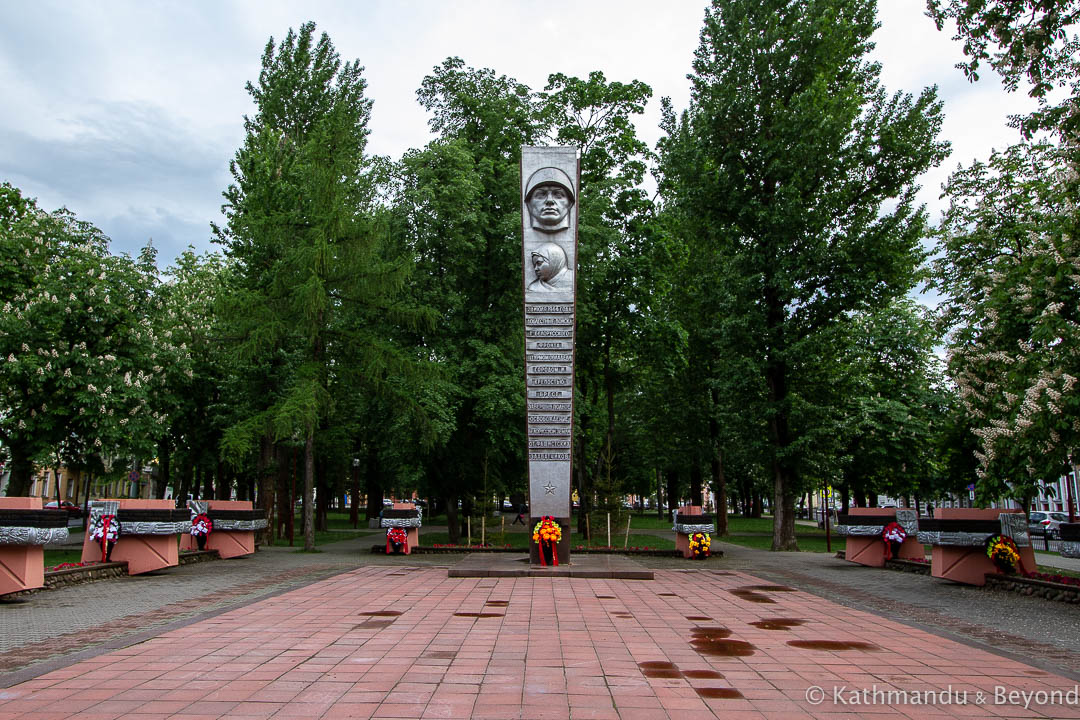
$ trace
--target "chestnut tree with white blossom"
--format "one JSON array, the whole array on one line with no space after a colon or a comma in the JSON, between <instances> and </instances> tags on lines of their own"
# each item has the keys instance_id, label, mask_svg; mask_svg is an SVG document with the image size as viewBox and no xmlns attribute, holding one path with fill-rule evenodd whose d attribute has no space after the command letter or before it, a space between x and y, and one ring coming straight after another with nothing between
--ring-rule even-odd
<instances>
[{"instance_id":1,"label":"chestnut tree with white blossom","mask_svg":"<svg viewBox=\"0 0 1080 720\"><path fill-rule=\"evenodd\" d=\"M34 461L61 444L91 454L147 454L166 419L152 401L161 389L163 368L178 361L175 347L155 332L150 318L159 300L155 297L156 273L153 247L147 246L137 259L109 254L108 239L99 229L64 209L48 213L8 183L0 184L0 441L7 449L11 463L8 496L25 495L30 490Z\"/></svg>"}]
</instances>

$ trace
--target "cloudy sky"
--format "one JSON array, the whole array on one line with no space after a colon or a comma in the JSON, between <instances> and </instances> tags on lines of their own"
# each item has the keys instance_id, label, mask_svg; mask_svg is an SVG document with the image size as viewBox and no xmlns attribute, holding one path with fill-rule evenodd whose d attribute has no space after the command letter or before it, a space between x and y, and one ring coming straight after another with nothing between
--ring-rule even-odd
<instances>
[{"instance_id":1,"label":"cloudy sky","mask_svg":"<svg viewBox=\"0 0 1080 720\"><path fill-rule=\"evenodd\" d=\"M654 100L638 123L640 135L653 146L658 138L659 97L669 95L680 110L687 105L690 66L706 4L705 0L613 0L522 2L515 0L330 0L299 3L258 0L121 1L73 2L14 0L0 4L0 180L12 183L48 210L64 205L111 236L115 252L134 252L152 238L164 265L190 244L200 251L211 249L209 223L220 219L221 191L229 184L228 163L243 139L242 116L253 111L244 83L256 79L265 42L310 19L330 35L343 59L362 63L374 104L369 150L394 157L428 142L427 116L414 99L422 78L447 56L458 55L472 67L489 67L540 90L553 71L582 77L599 68L611 80L641 80L653 86ZM914 92L936 83L946 103L945 135L955 150L944 167L925 176L923 198L935 216L941 208L940 186L951 170L1017 140L1015 132L1006 127L1007 115L1031 108L1023 94L1006 95L991 72L972 86L954 66L961 58L960 46L924 16L924 0L882 0L876 53L887 89Z\"/></svg>"}]
</instances>

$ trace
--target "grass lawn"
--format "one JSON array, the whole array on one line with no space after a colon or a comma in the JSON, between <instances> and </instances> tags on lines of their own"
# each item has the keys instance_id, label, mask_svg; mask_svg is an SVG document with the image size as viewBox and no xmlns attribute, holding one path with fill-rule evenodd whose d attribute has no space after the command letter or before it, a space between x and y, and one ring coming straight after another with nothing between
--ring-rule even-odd
<instances>
[{"instance_id":1,"label":"grass lawn","mask_svg":"<svg viewBox=\"0 0 1080 720\"><path fill-rule=\"evenodd\" d=\"M360 537L369 536L373 536L381 532L368 530L362 531L338 531L330 530L328 531L316 531L314 535L315 546L317 546L350 540ZM302 533L297 525L294 537L293 547L303 547L304 542L304 538ZM288 547L290 544L287 537L280 537L275 539L274 546L279 547Z\"/></svg>"},{"instance_id":2,"label":"grass lawn","mask_svg":"<svg viewBox=\"0 0 1080 720\"><path fill-rule=\"evenodd\" d=\"M77 563L81 561L82 550L81 547L74 549L55 549L47 547L44 550L44 565L46 569L51 568L63 563Z\"/></svg>"}]
</instances>

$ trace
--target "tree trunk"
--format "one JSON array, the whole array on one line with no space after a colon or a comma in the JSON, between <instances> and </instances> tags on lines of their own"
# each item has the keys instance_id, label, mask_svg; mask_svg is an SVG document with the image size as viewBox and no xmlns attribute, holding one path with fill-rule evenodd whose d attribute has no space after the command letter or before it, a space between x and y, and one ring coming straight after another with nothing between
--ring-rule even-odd
<instances>
[{"instance_id":1,"label":"tree trunk","mask_svg":"<svg viewBox=\"0 0 1080 720\"><path fill-rule=\"evenodd\" d=\"M159 440L158 447L158 458L159 462L157 478L155 482L154 491L154 497L159 500L165 498L166 490L171 480L170 475L170 469L171 447L167 433Z\"/></svg>"},{"instance_id":2,"label":"tree trunk","mask_svg":"<svg viewBox=\"0 0 1080 720\"><path fill-rule=\"evenodd\" d=\"M719 537L727 535L728 518L726 481L723 469L719 435L719 424L716 419L715 415L718 402L718 393L717 389L711 389L710 396L713 411L710 415L709 424L710 442L712 451L711 464L711 482L716 500L715 519L716 533Z\"/></svg>"},{"instance_id":3,"label":"tree trunk","mask_svg":"<svg viewBox=\"0 0 1080 720\"><path fill-rule=\"evenodd\" d=\"M679 477L678 472L670 469L665 473L667 481L667 508L669 516L672 510L677 509L679 505L678 489Z\"/></svg>"},{"instance_id":4,"label":"tree trunk","mask_svg":"<svg viewBox=\"0 0 1080 720\"><path fill-rule=\"evenodd\" d=\"M304 537L304 551L311 551L315 550L314 533L314 475L315 471L314 462L314 422L309 422L306 427L305 438L304 463L304 499L303 503Z\"/></svg>"},{"instance_id":5,"label":"tree trunk","mask_svg":"<svg viewBox=\"0 0 1080 720\"><path fill-rule=\"evenodd\" d=\"M215 498L213 482L213 474L205 461L199 463L199 469L202 479L202 494L201 499L208 500Z\"/></svg>"},{"instance_id":6,"label":"tree trunk","mask_svg":"<svg viewBox=\"0 0 1080 720\"><path fill-rule=\"evenodd\" d=\"M694 506L703 506L702 485L702 478L703 472L700 459L695 459L691 467L690 488L690 504Z\"/></svg>"},{"instance_id":7,"label":"tree trunk","mask_svg":"<svg viewBox=\"0 0 1080 720\"><path fill-rule=\"evenodd\" d=\"M774 408L774 413L769 423L769 433L773 451L772 467L773 471L773 536L772 551L798 551L794 530L794 489L797 485L796 473L788 465L788 460L783 454L791 444L786 403L787 392L785 363L770 358L767 365L766 374L769 398Z\"/></svg>"},{"instance_id":8,"label":"tree trunk","mask_svg":"<svg viewBox=\"0 0 1080 720\"><path fill-rule=\"evenodd\" d=\"M227 469L223 460L219 458L216 464L215 481L215 499L220 500L230 500L232 494L231 489L232 482Z\"/></svg>"},{"instance_id":9,"label":"tree trunk","mask_svg":"<svg viewBox=\"0 0 1080 720\"><path fill-rule=\"evenodd\" d=\"M316 462L316 486L318 489L316 496L315 508L316 512L315 523L315 529L319 531L327 531L327 520L328 508L332 498L332 495L326 474L325 466L325 462Z\"/></svg>"},{"instance_id":10,"label":"tree trunk","mask_svg":"<svg viewBox=\"0 0 1080 720\"><path fill-rule=\"evenodd\" d=\"M365 478L366 506L365 518L369 519L378 518L382 508L383 491L379 471L378 454L372 449L368 449Z\"/></svg>"},{"instance_id":11,"label":"tree trunk","mask_svg":"<svg viewBox=\"0 0 1080 720\"><path fill-rule=\"evenodd\" d=\"M447 509L448 540L450 544L458 544L461 537L456 495L447 495L445 498Z\"/></svg>"},{"instance_id":12,"label":"tree trunk","mask_svg":"<svg viewBox=\"0 0 1080 720\"><path fill-rule=\"evenodd\" d=\"M7 497L23 497L29 494L33 469L33 465L24 447L19 444L13 444L8 447L11 459L10 475L6 491Z\"/></svg>"},{"instance_id":13,"label":"tree trunk","mask_svg":"<svg viewBox=\"0 0 1080 720\"><path fill-rule=\"evenodd\" d=\"M258 540L263 544L269 546L273 544L277 529L277 524L274 513L275 507L275 488L274 475L271 470L272 460L272 447L271 438L267 435L263 435L260 439L259 451L256 461L256 475L255 480L258 484L258 490L257 497L260 504L253 507L261 507L267 519L267 528L258 533Z\"/></svg>"},{"instance_id":14,"label":"tree trunk","mask_svg":"<svg viewBox=\"0 0 1080 720\"><path fill-rule=\"evenodd\" d=\"M350 509L350 522L354 529L358 529L359 519L360 476L360 471L359 462L352 463L351 472L350 497L351 498Z\"/></svg>"},{"instance_id":15,"label":"tree trunk","mask_svg":"<svg viewBox=\"0 0 1080 720\"><path fill-rule=\"evenodd\" d=\"M656 480L656 503L657 515L659 519L663 520L664 516L664 501L663 482L661 470L658 468L654 468Z\"/></svg>"}]
</instances>

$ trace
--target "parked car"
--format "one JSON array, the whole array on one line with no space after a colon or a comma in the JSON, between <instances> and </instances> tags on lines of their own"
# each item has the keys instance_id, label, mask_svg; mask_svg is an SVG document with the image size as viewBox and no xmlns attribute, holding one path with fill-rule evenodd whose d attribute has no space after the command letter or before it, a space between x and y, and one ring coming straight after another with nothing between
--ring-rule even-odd
<instances>
[{"instance_id":1,"label":"parked car","mask_svg":"<svg viewBox=\"0 0 1080 720\"><path fill-rule=\"evenodd\" d=\"M1060 523L1069 521L1067 513L1048 511L1031 511L1029 514L1029 533L1033 535L1046 536L1052 539L1060 538Z\"/></svg>"},{"instance_id":2,"label":"parked car","mask_svg":"<svg viewBox=\"0 0 1080 720\"><path fill-rule=\"evenodd\" d=\"M56 500L48 502L44 506L45 509L60 509L65 510L70 518L81 518L83 513L81 508L77 505L68 501L62 501L58 504Z\"/></svg>"}]
</instances>

